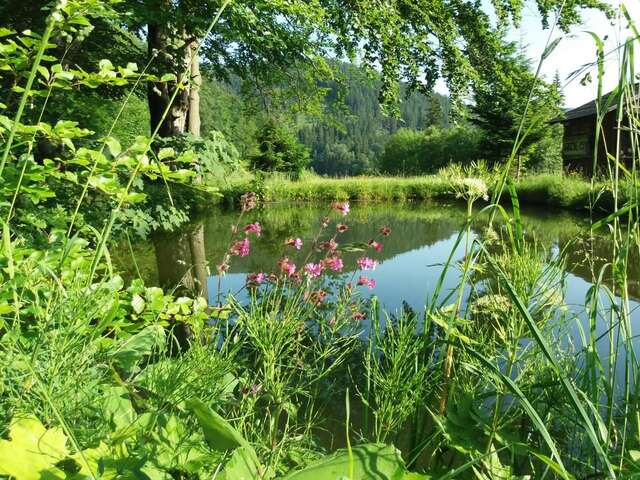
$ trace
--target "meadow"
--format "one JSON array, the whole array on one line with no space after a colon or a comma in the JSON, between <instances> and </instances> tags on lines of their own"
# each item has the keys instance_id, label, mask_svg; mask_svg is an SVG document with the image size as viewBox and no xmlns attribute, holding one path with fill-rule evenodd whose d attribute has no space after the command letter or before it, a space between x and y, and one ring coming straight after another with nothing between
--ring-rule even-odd
<instances>
[{"instance_id":1,"label":"meadow","mask_svg":"<svg viewBox=\"0 0 640 480\"><path fill-rule=\"evenodd\" d=\"M260 193L264 201L271 202L291 201L312 202L329 202L335 200L346 200L367 203L397 201L405 202L435 200L456 200L456 191L451 186L451 178L462 175L454 169L442 169L438 174L409 177L385 176L364 176L337 178L325 177L306 172L299 180L291 180L286 174L271 174L258 181L254 179L235 180L220 186L220 192L225 203L232 203L250 188ZM514 182L520 202L524 205L542 206L561 210L565 209L586 214L592 211L610 214L613 210L613 196L609 182L603 177L592 182L577 174L530 174ZM468 166L464 174L481 179L486 183L490 196L496 192L500 173L481 164ZM637 187L630 181L619 186L618 199L624 203L633 193Z\"/></svg>"}]
</instances>

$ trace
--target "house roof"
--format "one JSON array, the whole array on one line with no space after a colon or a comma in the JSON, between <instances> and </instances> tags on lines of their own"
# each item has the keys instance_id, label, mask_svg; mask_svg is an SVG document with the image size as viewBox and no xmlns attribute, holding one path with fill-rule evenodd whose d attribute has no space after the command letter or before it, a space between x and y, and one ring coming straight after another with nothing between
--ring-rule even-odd
<instances>
[{"instance_id":1,"label":"house roof","mask_svg":"<svg viewBox=\"0 0 640 480\"><path fill-rule=\"evenodd\" d=\"M563 121L567 121L588 116L596 115L597 98L584 104L565 113ZM615 110L617 107L617 103L614 97L610 99L614 93L614 91L612 91L602 95L601 100L601 105L606 107L608 105L607 112Z\"/></svg>"}]
</instances>

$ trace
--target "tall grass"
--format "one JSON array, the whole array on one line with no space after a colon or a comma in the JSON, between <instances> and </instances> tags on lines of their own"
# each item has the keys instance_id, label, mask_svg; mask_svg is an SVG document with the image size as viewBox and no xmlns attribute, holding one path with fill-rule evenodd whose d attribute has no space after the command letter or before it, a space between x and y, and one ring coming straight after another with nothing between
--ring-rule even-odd
<instances>
[{"instance_id":1,"label":"tall grass","mask_svg":"<svg viewBox=\"0 0 640 480\"><path fill-rule=\"evenodd\" d=\"M450 172L446 169L438 174L413 177L399 177L369 176L338 178L321 177L313 174L306 174L299 180L294 181L283 175L275 174L266 178L260 185L260 191L266 202L296 201L309 202L327 202L335 200L348 200L366 203L380 203L398 201L405 202L435 200L454 200L456 192L451 187ZM569 210L588 215L590 211L600 216L614 211L614 198L611 182L600 176L593 181L576 174L536 174L523 177L515 183L519 198L523 205L542 206L560 210ZM250 181L242 181L220 188L223 197L232 202L249 189L255 188L256 184ZM623 204L634 196L638 186L632 178L623 178L617 186L617 198ZM472 175L486 181L491 196L496 192L497 182L495 171ZM593 198L595 193L599 200L594 204ZM508 203L509 198L502 198L501 202Z\"/></svg>"}]
</instances>

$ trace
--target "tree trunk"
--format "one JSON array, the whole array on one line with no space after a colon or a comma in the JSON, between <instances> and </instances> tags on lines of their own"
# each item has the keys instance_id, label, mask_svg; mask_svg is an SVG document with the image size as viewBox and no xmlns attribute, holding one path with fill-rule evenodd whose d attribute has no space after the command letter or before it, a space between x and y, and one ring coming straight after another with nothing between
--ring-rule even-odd
<instances>
[{"instance_id":1,"label":"tree trunk","mask_svg":"<svg viewBox=\"0 0 640 480\"><path fill-rule=\"evenodd\" d=\"M194 291L196 291L198 295L203 297L208 300L208 291L207 284L208 274L204 236L204 228L202 223L198 223L194 230L189 233L189 242L192 264L192 273L194 284Z\"/></svg>"},{"instance_id":2,"label":"tree trunk","mask_svg":"<svg viewBox=\"0 0 640 480\"><path fill-rule=\"evenodd\" d=\"M191 65L190 69L191 73L189 94L188 117L188 130L194 137L201 137L201 125L200 110L199 106L200 102L200 96L199 92L202 81L199 64L199 59L196 53L196 46L191 43L190 50L190 59Z\"/></svg>"},{"instance_id":3,"label":"tree trunk","mask_svg":"<svg viewBox=\"0 0 640 480\"><path fill-rule=\"evenodd\" d=\"M199 64L193 43L187 42L176 47L173 41L176 37L186 41L187 37L185 32L175 32L167 24L148 24L148 46L150 55L157 55L160 74L173 73L176 77L175 81L148 83L148 98L151 132L158 130L159 137L172 137L188 132L196 137L200 136L199 90L201 80ZM199 223L173 239L172 243L159 236L154 239L159 278L161 287L171 289L176 288L180 291L201 296L207 297L207 268L203 225ZM184 351L188 346L191 336L189 325L178 321L172 328L179 352ZM174 92L185 72L189 78L184 82L187 87ZM171 104L174 93L176 97ZM197 183L202 180L198 176Z\"/></svg>"},{"instance_id":4,"label":"tree trunk","mask_svg":"<svg viewBox=\"0 0 640 480\"><path fill-rule=\"evenodd\" d=\"M151 131L154 132L158 128L159 137L169 137L185 133L190 103L189 88L180 89L163 120L163 116L184 73L191 64L191 46L174 47L172 41L178 34L170 29L167 25L155 24L149 24L147 37L150 56L156 55L161 75L167 73L174 73L176 81L156 82L148 82L148 99ZM180 37L185 38L185 34L181 32Z\"/></svg>"}]
</instances>

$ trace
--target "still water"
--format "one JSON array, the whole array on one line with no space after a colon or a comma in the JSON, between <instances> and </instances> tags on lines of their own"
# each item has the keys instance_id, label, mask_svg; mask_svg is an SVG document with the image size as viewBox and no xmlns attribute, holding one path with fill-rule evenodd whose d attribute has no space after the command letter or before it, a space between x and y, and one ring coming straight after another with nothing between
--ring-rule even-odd
<instances>
[{"instance_id":1,"label":"still water","mask_svg":"<svg viewBox=\"0 0 640 480\"><path fill-rule=\"evenodd\" d=\"M365 272L378 283L374 291L362 290L363 294L375 294L384 308L390 312L397 311L405 302L419 312L431 296L442 272L442 266L454 248L459 231L464 226L465 210L459 204L419 203L415 204L382 204L366 205L352 204L350 214L344 218L334 211L332 218L348 225L349 230L338 237L340 243L366 242L376 237L384 244L380 252L368 251L379 263L374 272ZM577 348L581 347L579 327L589 329L584 310L585 298L594 277L610 261L611 243L604 237L588 243L588 224L584 218L561 211L538 210L524 207L523 226L527 238L535 240L541 250L551 255L566 248L566 276L563 296L574 323L565 333L567 343L575 343ZM233 257L228 273L220 280L215 274L208 277L208 296L211 304L215 304L219 294L241 292L248 273L277 271L277 261L286 253L297 264L303 263L308 253L307 247L318 231L320 219L328 213L327 207L307 204L273 204L251 211L242 219L240 226L256 221L262 225L262 235L258 238L251 236L251 253L245 258ZM180 252L189 251L184 232L155 239L153 243L139 244L135 249L138 266L147 283L170 286L172 272L190 261L180 258ZM202 222L204 255L213 272L229 247L230 233L238 218L237 212L214 209ZM632 253L629 269L632 325L640 320L640 261L636 252ZM441 301L458 286L459 272L455 267L447 272L440 296ZM361 252L343 255L347 279L351 276ZM473 235L481 235L487 225L487 217L479 214L472 226ZM284 247L285 239L299 237L307 244L299 251ZM132 269L132 263L122 251L118 262L125 268ZM393 232L389 237L379 238L378 231L381 226L389 226ZM599 336L607 333L607 322L598 322L595 334ZM454 251L453 262L460 262L463 257L463 246ZM322 239L327 239L335 232L333 224ZM180 276L173 275L174 284ZM602 349L609 348L604 340Z\"/></svg>"}]
</instances>

